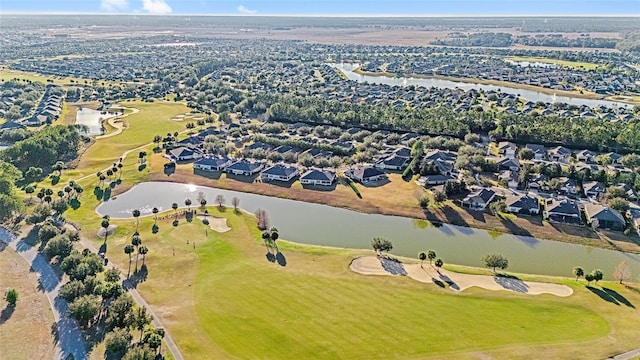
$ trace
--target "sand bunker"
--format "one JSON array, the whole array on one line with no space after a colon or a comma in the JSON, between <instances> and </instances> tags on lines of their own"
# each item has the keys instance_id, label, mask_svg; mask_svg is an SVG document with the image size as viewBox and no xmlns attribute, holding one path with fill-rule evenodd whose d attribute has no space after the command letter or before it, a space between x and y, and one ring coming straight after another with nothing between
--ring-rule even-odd
<instances>
[{"instance_id":1,"label":"sand bunker","mask_svg":"<svg viewBox=\"0 0 640 360\"><path fill-rule=\"evenodd\" d=\"M489 290L507 290L529 295L550 294L562 297L570 296L573 292L571 288L565 285L525 281L519 279L515 277L462 274L448 271L443 269L439 271L427 263L421 269L420 264L406 264L394 259L372 256L362 256L354 259L350 265L352 271L365 275L394 275L407 276L417 281L425 283L435 283L441 286L447 286L455 291L461 291L474 286Z\"/></svg>"},{"instance_id":2,"label":"sand bunker","mask_svg":"<svg viewBox=\"0 0 640 360\"><path fill-rule=\"evenodd\" d=\"M209 222L209 228L217 232L222 233L228 231L232 229L227 225L227 219L225 218L218 218L211 216L206 216L207 221ZM198 219L204 220L205 216L203 215L198 215Z\"/></svg>"}]
</instances>

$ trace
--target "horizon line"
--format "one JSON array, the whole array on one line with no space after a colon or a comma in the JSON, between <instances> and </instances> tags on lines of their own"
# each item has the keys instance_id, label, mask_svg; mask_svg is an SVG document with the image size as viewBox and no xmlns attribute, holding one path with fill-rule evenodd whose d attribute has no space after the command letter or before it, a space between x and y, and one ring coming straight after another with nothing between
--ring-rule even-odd
<instances>
[{"instance_id":1,"label":"horizon line","mask_svg":"<svg viewBox=\"0 0 640 360\"><path fill-rule=\"evenodd\" d=\"M580 17L602 18L619 17L633 18L640 17L640 13L636 14L418 14L329 14L252 14L230 13L178 13L158 14L143 12L77 12L27 11L0 11L0 16L13 15L77 15L110 16L120 16L124 15L131 16L203 16L238 17L307 17L311 18L316 17L353 18L441 18L448 17L459 18L482 17L488 18L507 17Z\"/></svg>"}]
</instances>

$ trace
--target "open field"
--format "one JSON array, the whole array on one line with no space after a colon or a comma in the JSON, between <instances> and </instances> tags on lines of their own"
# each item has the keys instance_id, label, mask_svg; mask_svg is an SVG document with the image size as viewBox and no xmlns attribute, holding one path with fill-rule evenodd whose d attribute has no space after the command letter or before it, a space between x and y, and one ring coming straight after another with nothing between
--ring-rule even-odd
<instances>
[{"instance_id":1,"label":"open field","mask_svg":"<svg viewBox=\"0 0 640 360\"><path fill-rule=\"evenodd\" d=\"M640 345L636 328L638 313L632 306L614 305L595 294L611 290L631 305L640 303L640 295L617 284L605 283L590 290L570 279L535 277L535 281L551 281L570 286L575 293L565 299L547 295L530 296L501 291L495 292L473 288L457 294L432 284L422 284L403 277L368 277L352 273L348 267L352 257L372 252L322 248L279 242L280 254L270 261L252 216L209 206L211 216L225 217L232 230L221 234L211 231L205 232L206 226L196 219L189 223L181 216L177 228L171 225L172 217L159 221L160 232L152 235L153 216L142 218L139 227L144 244L150 248L146 261L148 273L137 275L138 289L165 323L186 358L398 358L446 357L456 359L474 358L480 355L498 358L520 358L534 355L555 358L599 359ZM107 241L109 259L126 272L129 258L121 251L135 229L135 220L112 220L120 227ZM95 229L85 228L85 234L99 245L103 242L95 236ZM284 235L287 229L281 224L274 224Z\"/></svg>"},{"instance_id":2,"label":"open field","mask_svg":"<svg viewBox=\"0 0 640 360\"><path fill-rule=\"evenodd\" d=\"M50 332L54 320L47 297L43 292L38 290L37 276L29 271L29 265L13 250L0 243L0 294L2 298L0 302L0 358L7 359L51 359L54 355L54 338ZM18 300L14 308L10 307L4 299L4 293L7 288L15 288L18 293Z\"/></svg>"},{"instance_id":3,"label":"open field","mask_svg":"<svg viewBox=\"0 0 640 360\"><path fill-rule=\"evenodd\" d=\"M518 62L535 62L551 64L556 64L560 66L567 67L574 69L593 70L597 69L600 65L593 63L568 61L562 60L537 57L520 57L514 56L505 58L507 60Z\"/></svg>"}]
</instances>

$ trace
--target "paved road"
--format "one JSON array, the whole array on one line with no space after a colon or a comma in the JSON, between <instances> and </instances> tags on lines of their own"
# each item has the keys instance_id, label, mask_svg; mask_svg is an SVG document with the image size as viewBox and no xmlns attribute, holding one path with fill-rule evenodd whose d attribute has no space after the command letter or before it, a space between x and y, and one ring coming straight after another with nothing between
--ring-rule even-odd
<instances>
[{"instance_id":1,"label":"paved road","mask_svg":"<svg viewBox=\"0 0 640 360\"><path fill-rule=\"evenodd\" d=\"M636 349L625 353L617 355L613 357L608 358L607 360L632 360L640 358L640 349Z\"/></svg>"},{"instance_id":2,"label":"paved road","mask_svg":"<svg viewBox=\"0 0 640 360\"><path fill-rule=\"evenodd\" d=\"M74 359L86 359L87 355L82 335L76 321L67 316L68 303L58 295L62 285L61 279L56 274L47 260L36 251L38 250L9 233L5 228L0 227L0 240L16 251L31 267L30 270L38 274L40 285L48 299L53 313L58 335L54 359L65 359L71 354Z\"/></svg>"},{"instance_id":3,"label":"paved road","mask_svg":"<svg viewBox=\"0 0 640 360\"><path fill-rule=\"evenodd\" d=\"M156 327L165 329L165 335L164 339L166 346L170 351L176 360L184 360L184 359L177 346L171 337L168 331L161 321L159 316L156 315L150 306L142 297L132 284L123 276L124 272L121 268L121 278L123 281L123 285L128 291L139 306L141 306L147 309L147 313L152 317L154 326ZM92 243L81 237L80 243L85 247L89 249L94 253L98 253L98 251ZM107 268L116 268L112 262L108 263ZM68 225L73 231L77 230L69 224Z\"/></svg>"}]
</instances>

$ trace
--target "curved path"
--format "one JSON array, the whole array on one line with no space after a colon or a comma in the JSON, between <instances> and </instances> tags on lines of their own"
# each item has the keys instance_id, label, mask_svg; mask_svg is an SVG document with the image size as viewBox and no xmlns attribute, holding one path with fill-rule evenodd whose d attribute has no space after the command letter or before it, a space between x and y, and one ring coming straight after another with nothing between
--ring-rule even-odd
<instances>
[{"instance_id":1,"label":"curved path","mask_svg":"<svg viewBox=\"0 0 640 360\"><path fill-rule=\"evenodd\" d=\"M570 296L573 292L570 286L548 283L525 281L521 280L516 277L509 277L465 274L452 272L442 269L438 269L427 264L422 267L420 264L403 263L397 260L383 257L367 256L355 258L349 266L352 271L365 275L394 275L407 276L417 281L425 283L447 284L451 290L461 291L474 286L490 290L506 290L531 295L537 295L546 293L562 297Z\"/></svg>"},{"instance_id":2,"label":"curved path","mask_svg":"<svg viewBox=\"0 0 640 360\"><path fill-rule=\"evenodd\" d=\"M175 360L184 360L183 356L166 328L162 323L159 316L156 315L151 307L142 297L136 289L124 275L124 272L119 268L121 275L121 279L123 283L123 287L130 293L136 303L140 306L146 308L147 312L152 318L152 322L155 327L165 329L165 335L163 339ZM90 242L81 236L80 243L86 248L95 253L98 253L98 249ZM109 262L106 268L118 268L111 262ZM70 224L64 225L74 231L78 230Z\"/></svg>"},{"instance_id":3,"label":"curved path","mask_svg":"<svg viewBox=\"0 0 640 360\"><path fill-rule=\"evenodd\" d=\"M58 296L60 290L63 284L47 260L33 247L22 240L14 236L4 228L0 226L0 240L16 251L30 266L30 271L36 272L38 275L40 286L45 293L49 301L53 314L57 330L56 349L54 359L66 359L70 354L75 359L86 359L87 355L82 334L75 320L67 316L68 305L66 301Z\"/></svg>"}]
</instances>

